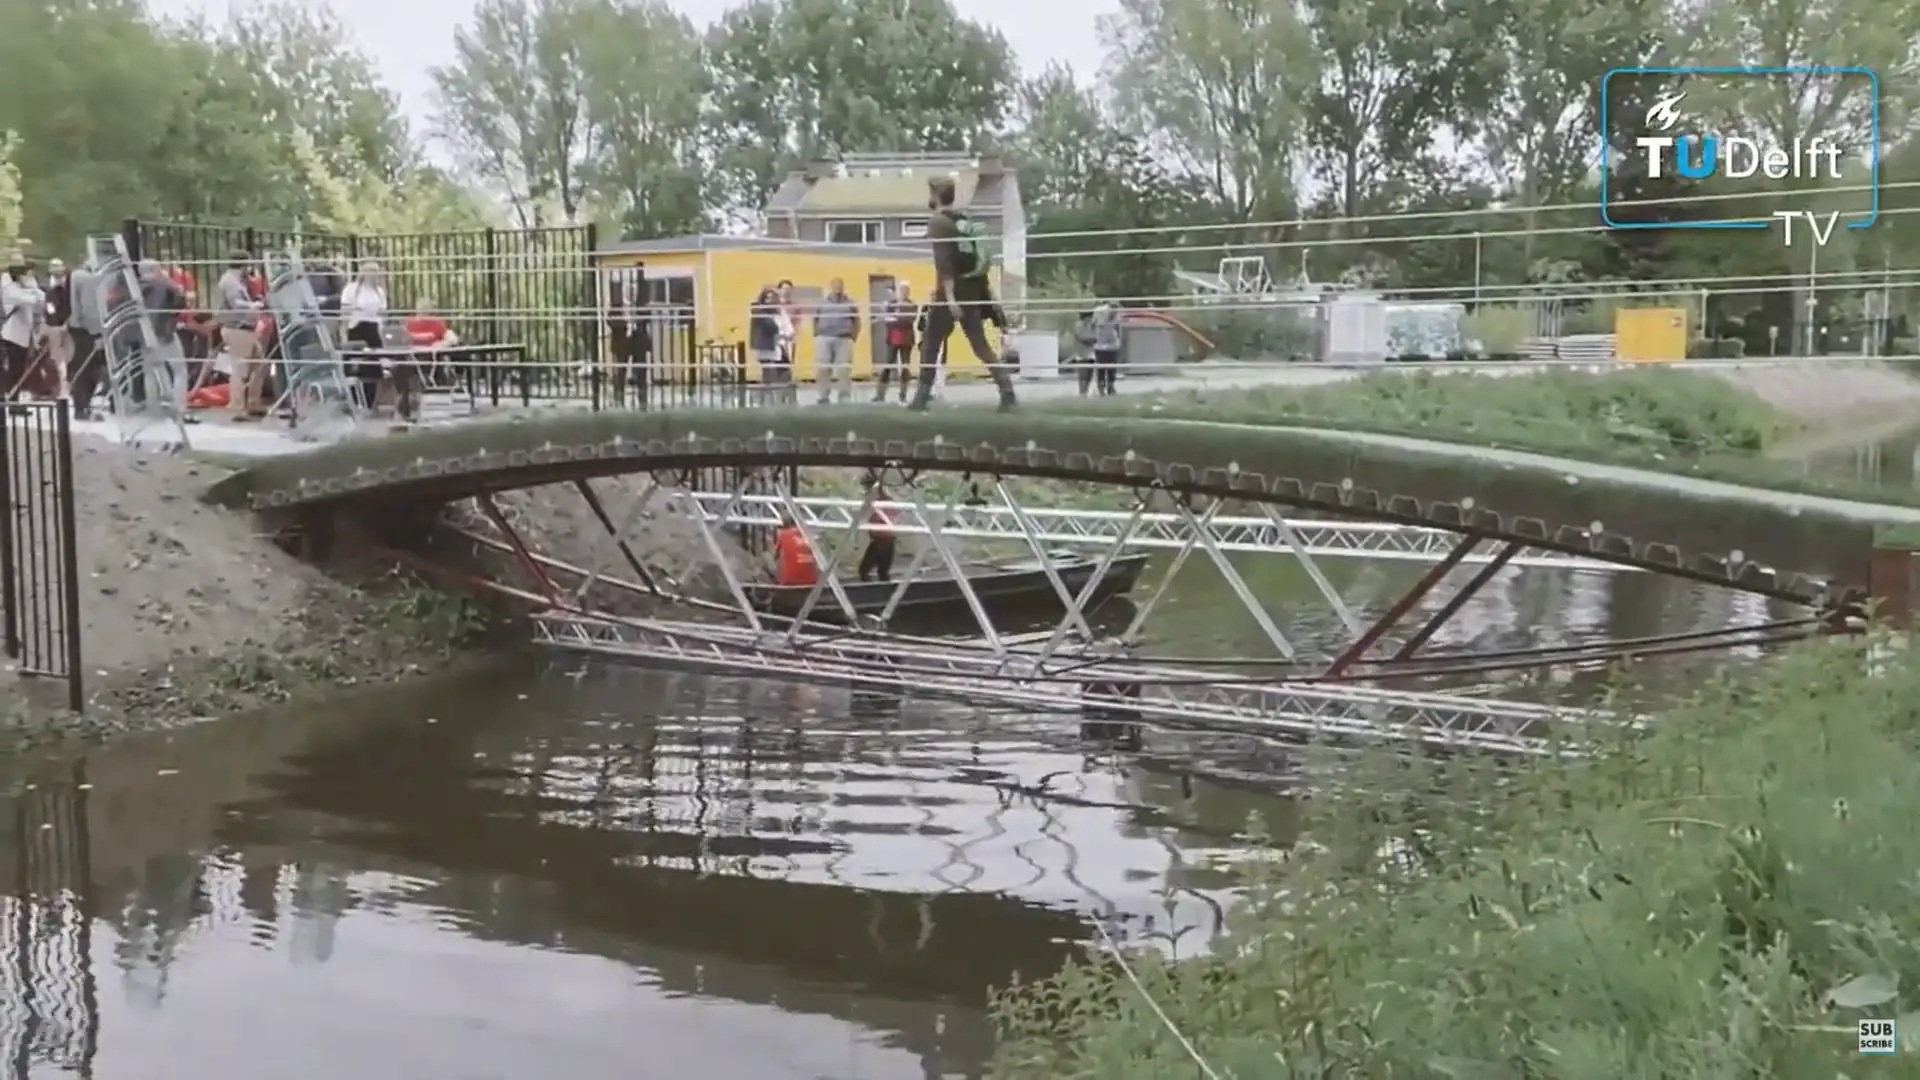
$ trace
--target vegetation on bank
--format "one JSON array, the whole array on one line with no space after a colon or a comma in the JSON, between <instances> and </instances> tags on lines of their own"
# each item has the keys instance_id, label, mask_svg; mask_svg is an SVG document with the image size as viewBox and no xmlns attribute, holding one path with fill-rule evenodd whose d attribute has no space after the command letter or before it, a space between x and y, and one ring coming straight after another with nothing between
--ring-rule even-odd
<instances>
[{"instance_id":1,"label":"vegetation on bank","mask_svg":"<svg viewBox=\"0 0 1920 1080\"><path fill-rule=\"evenodd\" d=\"M1794 491L1904 503L1920 503L1920 494L1911 489L1881 488L1869 479L1809 474L1800 462L1767 454L1804 427L1730 381L1710 374L1652 368L1603 374L1556 372L1522 375L1387 373L1309 387L1244 387L1126 396L1064 404L1065 411L1262 425L1312 427L1415 437L1540 453Z\"/></svg>"},{"instance_id":2,"label":"vegetation on bank","mask_svg":"<svg viewBox=\"0 0 1920 1080\"><path fill-rule=\"evenodd\" d=\"M1471 758L1409 762L1384 753L1342 773L1342 784L1305 802L1303 838L1290 861L1255 872L1229 937L1212 957L1175 962L1130 956L1131 978L1108 960L1079 963L1047 982L1010 988L995 1004L1001 1040L993 1075L1004 1080L1386 1077L1538 1078L1835 1077L1857 1067L1855 1020L1900 1017L1903 1038L1920 1041L1920 905L1915 902L1920 836L1909 825L1920 787L1920 664L1904 655L1889 660L1884 639L1807 644L1769 668L1727 675L1661 714L1650 737L1598 735L1590 758L1501 766Z\"/></svg>"}]
</instances>

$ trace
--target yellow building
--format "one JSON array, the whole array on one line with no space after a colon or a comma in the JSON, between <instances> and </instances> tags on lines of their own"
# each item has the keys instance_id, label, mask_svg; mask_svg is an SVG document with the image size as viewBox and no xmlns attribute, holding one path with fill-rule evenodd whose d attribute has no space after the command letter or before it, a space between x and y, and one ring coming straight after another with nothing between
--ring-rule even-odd
<instances>
[{"instance_id":1,"label":"yellow building","mask_svg":"<svg viewBox=\"0 0 1920 1080\"><path fill-rule=\"evenodd\" d=\"M596 258L603 309L620 284L638 278L634 270L643 268L655 323L690 325L699 344L744 344L747 340L751 307L761 290L791 280L802 316L811 301L823 295L833 279L841 280L848 295L861 305L864 325L855 355L855 378L871 378L885 347L877 320L892 289L898 282L909 285L915 300L922 303L931 295L933 276L930 256L925 249L790 241L762 237L700 236L624 242L605 246ZM985 373L957 331L949 342L948 361L952 376L963 378ZM795 378L802 381L813 378L816 349L804 317L796 344ZM749 377L758 380L759 372L749 357Z\"/></svg>"}]
</instances>

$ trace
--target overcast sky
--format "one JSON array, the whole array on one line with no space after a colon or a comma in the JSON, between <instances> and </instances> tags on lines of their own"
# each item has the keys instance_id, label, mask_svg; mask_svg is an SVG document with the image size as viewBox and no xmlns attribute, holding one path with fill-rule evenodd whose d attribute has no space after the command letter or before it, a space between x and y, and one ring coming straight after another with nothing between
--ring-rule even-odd
<instances>
[{"instance_id":1,"label":"overcast sky","mask_svg":"<svg viewBox=\"0 0 1920 1080\"><path fill-rule=\"evenodd\" d=\"M450 61L453 28L468 21L474 0L331 0L330 6L353 31L361 47L377 60L390 86L402 95L408 115L422 121L428 112L430 87L426 69ZM961 15L997 28L1010 41L1027 73L1038 73L1051 61L1069 62L1085 81L1093 79L1100 58L1094 19L1117 10L1118 0L953 0ZM170 17L201 11L218 18L251 5L218 0L148 0L153 10ZM739 0L668 0L669 4L703 26L739 4Z\"/></svg>"}]
</instances>

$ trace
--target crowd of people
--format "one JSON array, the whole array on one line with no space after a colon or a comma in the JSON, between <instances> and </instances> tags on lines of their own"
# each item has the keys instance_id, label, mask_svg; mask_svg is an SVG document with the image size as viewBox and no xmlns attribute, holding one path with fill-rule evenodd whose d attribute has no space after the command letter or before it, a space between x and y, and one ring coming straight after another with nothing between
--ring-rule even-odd
<instances>
[{"instance_id":1,"label":"crowd of people","mask_svg":"<svg viewBox=\"0 0 1920 1080\"><path fill-rule=\"evenodd\" d=\"M235 250L210 289L186 265L141 261L135 276L155 337L178 343L187 402L191 407L224 409L238 423L262 420L281 407L307 362L332 364L336 357L300 341L283 341L270 307L266 275L253 255ZM872 400L925 409L944 381L947 342L956 329L994 381L1003 411L1016 405L1011 373L1020 360L1010 347L998 352L987 341L985 326L996 326L1005 340L1010 320L989 286L990 255L983 230L955 208L952 180L938 177L929 183L928 230L935 280L933 296L923 304L903 282L872 315L880 341ZM0 277L0 380L6 397L71 395L79 416L89 416L106 374L103 315L120 301L97 293L126 286L103 278L94 259L71 271L54 259L43 286L25 259L13 254ZM417 419L423 389L457 365L460 341L428 300L404 317L395 314L385 270L375 261L360 262L350 275L325 259L308 263L307 274L323 323L337 324L343 363L363 408L379 413L390 405L399 420ZM817 401L852 401L854 360L866 322L861 306L835 278L819 296L802 304L790 279L763 289L749 310L748 343L764 387L784 401L797 401L795 343L809 329L815 344ZM642 297L627 297L616 287L608 317L614 399L624 401L631 380L645 396L654 338ZM1114 394L1122 342L1120 313L1108 303L1082 313L1073 336L1081 393ZM136 325L115 346L115 356L140 355L148 338ZM128 381L134 395L146 393L144 378Z\"/></svg>"},{"instance_id":2,"label":"crowd of people","mask_svg":"<svg viewBox=\"0 0 1920 1080\"><path fill-rule=\"evenodd\" d=\"M282 338L267 298L268 282L260 264L247 252L235 251L205 295L190 268L143 259L134 274L155 338L179 345L179 379L189 408L225 410L236 422L256 422L271 415L293 378L299 350ZM100 263L92 258L70 271L60 259L50 260L43 284L23 255L8 253L0 280L0 384L5 399L71 397L77 419L90 419L107 373L105 314L125 301L125 282L102 274ZM383 390L391 389L396 417L417 420L421 390L450 364L460 340L428 300L403 319L390 310L388 288L381 267L370 260L359 265L352 280L330 264L315 265L308 274L322 320L338 318L343 342L376 355L363 359L347 356L348 376L358 383L363 406L384 409ZM136 323L116 327L115 354L139 358L147 351L147 336ZM146 379L131 378L126 387L134 402L145 401ZM390 331L400 338L398 350L389 346Z\"/></svg>"}]
</instances>

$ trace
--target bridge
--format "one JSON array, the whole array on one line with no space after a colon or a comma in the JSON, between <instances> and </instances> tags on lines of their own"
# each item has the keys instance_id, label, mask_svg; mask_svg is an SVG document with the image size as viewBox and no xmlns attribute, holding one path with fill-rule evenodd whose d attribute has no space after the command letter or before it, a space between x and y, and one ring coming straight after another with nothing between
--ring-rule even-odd
<instances>
[{"instance_id":1,"label":"bridge","mask_svg":"<svg viewBox=\"0 0 1920 1080\"><path fill-rule=\"evenodd\" d=\"M515 579L478 583L529 606L542 644L600 657L689 670L761 673L842 685L895 687L1035 710L1107 710L1156 727L1229 733L1257 740L1398 738L1524 754L1551 753L1564 735L1610 718L1589 710L1492 698L1474 680L1529 666L1576 666L1717 647L1770 645L1845 626L1873 582L1876 545L1920 531L1920 507L1883 505L1417 438L1287 427L955 410L925 414L853 405L807 409L561 414L456 425L268 458L216 484L211 500L262 512L291 527L322 533L341 515L472 502L474 543L507 559ZM1653 573L1730 589L1799 613L1737 627L1626 641L1490 654L1430 648L1473 594L1507 566L1559 564L1572 569ZM838 575L879 500L802 500L789 478L798 468L860 470L883 480L903 531L922 537L911 567L880 615L851 604ZM1144 629L1175 574L1198 552L1213 568L1272 648L1261 655L1196 659L1154 654ZM540 553L498 510L498 493L555 483L575 486L633 576L619 577ZM996 624L967 583L958 546L968 536L1026 545L1066 614L1049 628L1019 634ZM825 572L797 611L778 616L756 603L726 530L748 534L784 515L802 525ZM1360 619L1318 568L1331 544L1372 533L1429 565L1416 583L1376 619ZM1337 650L1305 647L1268 610L1228 552L1295 559L1344 630ZM708 598L636 558L626 535L637 519L662 514L684 518L712 558L726 595ZM914 636L896 623L900 594L944 565L975 620L973 637ZM1102 582L1125 551L1143 547L1169 553L1165 575L1120 630L1093 618ZM1081 513L1022 506L1014 484L1038 479L1108 489L1131 509ZM1091 579L1072 589L1053 570L1051 550L1066 543L1098 551ZM1470 684L1448 692L1394 688L1411 675ZM643 615L615 615L612 595L648 602ZM1465 577L1442 603L1435 592L1456 569ZM617 522L609 487L631 499ZM1426 603L1424 623L1402 627Z\"/></svg>"}]
</instances>

